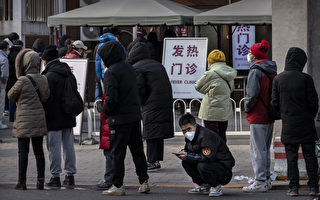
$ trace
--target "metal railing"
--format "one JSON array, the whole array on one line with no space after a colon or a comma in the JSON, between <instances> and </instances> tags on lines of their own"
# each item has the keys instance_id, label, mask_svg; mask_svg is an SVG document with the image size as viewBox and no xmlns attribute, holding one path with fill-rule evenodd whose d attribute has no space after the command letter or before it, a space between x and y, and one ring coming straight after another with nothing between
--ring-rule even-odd
<instances>
[{"instance_id":1,"label":"metal railing","mask_svg":"<svg viewBox=\"0 0 320 200\"><path fill-rule=\"evenodd\" d=\"M88 136L90 136L90 138L93 134L94 136L99 135L100 129L100 116L98 117L96 116L97 108L98 103L101 103L101 99L99 99L94 102L93 107L94 108L88 109ZM201 105L201 100L199 99L191 99L188 104L187 101L183 99L175 99L173 103L173 122L174 130L176 129L176 125L177 121L176 116L179 115L177 112L176 105L177 103L181 103L179 108L185 112L181 113L180 114L182 115L188 112L190 113L193 111L194 107L194 103L197 102ZM238 107L236 102L234 99L230 98L231 103L232 101L234 116L234 125L232 129L236 132L243 132L243 125L242 114L243 110L241 108L245 98L242 98L239 102ZM202 119L200 124L204 125L204 123Z\"/></svg>"}]
</instances>

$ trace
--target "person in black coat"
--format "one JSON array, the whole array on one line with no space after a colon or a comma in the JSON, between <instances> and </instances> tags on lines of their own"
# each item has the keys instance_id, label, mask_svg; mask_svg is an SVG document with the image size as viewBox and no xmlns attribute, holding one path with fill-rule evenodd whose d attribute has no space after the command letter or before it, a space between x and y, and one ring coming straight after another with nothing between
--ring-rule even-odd
<instances>
[{"instance_id":1,"label":"person in black coat","mask_svg":"<svg viewBox=\"0 0 320 200\"><path fill-rule=\"evenodd\" d=\"M159 161L163 161L164 147L164 143L163 139L174 137L173 122L173 105L172 88L166 71L162 64L152 59L147 45L142 42L137 42L132 48L127 57L127 62L131 63L137 75L138 86L144 127L143 134L144 139L146 139L147 147L147 152L148 170L157 170L161 168Z\"/></svg>"},{"instance_id":2,"label":"person in black coat","mask_svg":"<svg viewBox=\"0 0 320 200\"><path fill-rule=\"evenodd\" d=\"M197 124L195 119L189 112L180 118L179 125L186 139L185 140L186 144L183 150L176 154L182 161L182 165L188 175L191 177L193 182L200 186L189 190L188 193L193 194L209 194L209 196L220 196L223 194L221 186L229 183L232 177L232 169L235 165L235 161L225 142L221 138L218 134L208 129Z\"/></svg>"},{"instance_id":3,"label":"person in black coat","mask_svg":"<svg viewBox=\"0 0 320 200\"><path fill-rule=\"evenodd\" d=\"M41 73L46 76L48 80L50 92L50 95L48 100L44 106L48 131L47 140L47 147L49 152L50 164L50 171L52 175L51 179L47 184L47 186L54 187L61 187L60 176L62 171L61 164L61 145L63 148L63 157L65 161L65 180L63 181L63 185L68 186L75 186L74 175L76 172L76 160L74 146L74 140L73 129L76 125L76 118L72 116L67 115L63 110L62 104L64 91L63 90L68 73L72 73L67 63L61 63L58 57L58 52L55 45L51 45L44 49L42 56L42 61L46 69Z\"/></svg>"},{"instance_id":4,"label":"person in black coat","mask_svg":"<svg viewBox=\"0 0 320 200\"><path fill-rule=\"evenodd\" d=\"M10 54L8 55L9 65L9 77L7 82L6 91L7 94L10 89L11 89L16 82L17 80L16 72L15 67L15 60L17 56L17 55L22 49L24 44L23 43L21 40L17 40L15 41L14 41L13 45L10 50ZM10 122L13 122L16 109L16 103L8 100L9 119ZM6 97L7 99L7 96Z\"/></svg>"},{"instance_id":5,"label":"person in black coat","mask_svg":"<svg viewBox=\"0 0 320 200\"><path fill-rule=\"evenodd\" d=\"M102 192L103 195L118 196L125 195L125 191L123 186L123 182L125 170L124 162L127 146L129 146L136 169L139 180L140 186L138 191L141 193L149 193L150 190L148 182L149 177L147 173L147 167L145 155L143 149L143 145L140 126L141 114L139 102L137 83L134 70L133 70L132 66L124 62L125 56L123 49L120 43L116 41L108 41L99 48L98 54L101 58L103 67L108 69L105 73L104 79L103 81L105 93L105 103L103 106L103 112L106 114L109 127L109 133L111 149L112 167L113 178L112 179L112 187Z\"/></svg>"},{"instance_id":6,"label":"person in black coat","mask_svg":"<svg viewBox=\"0 0 320 200\"><path fill-rule=\"evenodd\" d=\"M310 188L310 195L316 195L319 191L318 184L319 178L317 174L318 166L317 159L315 153L315 141L318 139L316 131L314 119L318 111L318 97L312 77L302 71L307 61L307 57L305 53L301 48L293 47L289 49L286 57L285 70L274 78L273 82L272 101L272 105L280 112L282 121L282 127L281 140L285 147L288 169L288 177L290 181L288 195L294 196L298 195L299 181L298 158L298 153L299 145L301 144L304 157L306 163L306 167L309 178L308 185Z\"/></svg>"}]
</instances>

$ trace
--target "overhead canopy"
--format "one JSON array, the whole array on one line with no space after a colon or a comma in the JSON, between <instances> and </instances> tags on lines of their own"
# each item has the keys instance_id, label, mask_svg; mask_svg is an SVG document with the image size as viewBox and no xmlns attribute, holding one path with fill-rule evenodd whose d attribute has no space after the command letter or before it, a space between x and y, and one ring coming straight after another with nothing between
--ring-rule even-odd
<instances>
[{"instance_id":1,"label":"overhead canopy","mask_svg":"<svg viewBox=\"0 0 320 200\"><path fill-rule=\"evenodd\" d=\"M220 24L272 24L272 0L241 0L241 1L215 9L204 12L194 16L194 25Z\"/></svg>"},{"instance_id":2,"label":"overhead canopy","mask_svg":"<svg viewBox=\"0 0 320 200\"><path fill-rule=\"evenodd\" d=\"M193 16L199 13L199 11L183 5L167 0L103 0L103 1L80 8L63 13L48 17L48 27L61 25L72 26L113 26L152 25L184 25L193 24Z\"/></svg>"}]
</instances>

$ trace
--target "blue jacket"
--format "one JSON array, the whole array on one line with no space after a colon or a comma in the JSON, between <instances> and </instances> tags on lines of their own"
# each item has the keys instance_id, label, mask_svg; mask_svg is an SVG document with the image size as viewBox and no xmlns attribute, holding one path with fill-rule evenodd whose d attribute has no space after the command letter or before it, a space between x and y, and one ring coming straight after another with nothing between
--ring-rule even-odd
<instances>
[{"instance_id":1,"label":"blue jacket","mask_svg":"<svg viewBox=\"0 0 320 200\"><path fill-rule=\"evenodd\" d=\"M102 35L99 38L100 43L97 48L96 51L95 61L96 65L96 72L98 79L103 79L104 77L104 73L105 71L101 63L101 58L97 53L100 47L105 43L109 41L117 41L116 37L114 36L110 33L106 33ZM121 45L123 49L125 54L126 54L126 50L125 49L120 42L118 43L121 44Z\"/></svg>"},{"instance_id":2,"label":"blue jacket","mask_svg":"<svg viewBox=\"0 0 320 200\"><path fill-rule=\"evenodd\" d=\"M96 67L96 72L98 79L103 79L104 77L104 69L101 63L101 57L97 54L99 53L96 53L95 59ZM98 52L99 48L106 42L108 41L112 41L116 40L116 37L109 33L104 33L106 34L101 35L99 38L100 43L97 48L96 51L97 52Z\"/></svg>"}]
</instances>

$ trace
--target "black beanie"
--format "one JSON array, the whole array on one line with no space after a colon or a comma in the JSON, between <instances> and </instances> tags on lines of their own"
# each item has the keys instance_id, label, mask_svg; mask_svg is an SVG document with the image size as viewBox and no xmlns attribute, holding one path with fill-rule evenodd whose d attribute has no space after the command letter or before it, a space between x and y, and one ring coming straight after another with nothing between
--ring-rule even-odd
<instances>
[{"instance_id":1,"label":"black beanie","mask_svg":"<svg viewBox=\"0 0 320 200\"><path fill-rule=\"evenodd\" d=\"M49 46L45 48L43 53L42 56L42 60L49 61L54 60L54 59L58 58L58 51L56 50L56 46L54 45L49 45Z\"/></svg>"}]
</instances>

